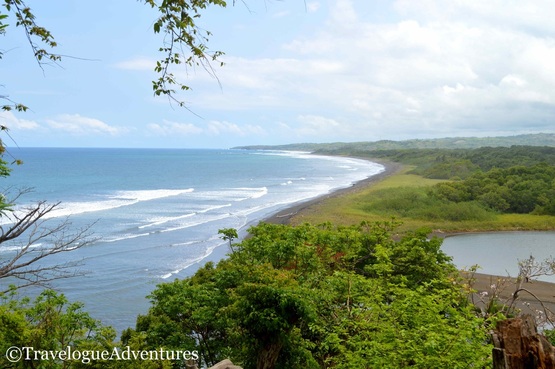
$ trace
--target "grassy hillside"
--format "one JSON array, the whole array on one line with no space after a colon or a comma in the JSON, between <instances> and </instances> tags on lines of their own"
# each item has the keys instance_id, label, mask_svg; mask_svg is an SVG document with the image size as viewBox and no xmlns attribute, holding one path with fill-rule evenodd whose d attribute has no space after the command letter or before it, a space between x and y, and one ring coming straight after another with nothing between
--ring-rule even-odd
<instances>
[{"instance_id":1,"label":"grassy hillside","mask_svg":"<svg viewBox=\"0 0 555 369\"><path fill-rule=\"evenodd\" d=\"M361 142L347 143L343 142L329 143L305 143L269 146L267 145L257 145L236 147L236 149L262 149L285 150L294 150L307 151L339 155L356 152L365 152L377 150L408 149L454 149L459 148L463 149L483 147L507 147L515 145L544 146L548 146L555 147L555 134L547 133L542 133L538 134L532 134L498 137L456 137L432 139L415 139L399 141L388 140L384 140L372 142Z\"/></svg>"}]
</instances>

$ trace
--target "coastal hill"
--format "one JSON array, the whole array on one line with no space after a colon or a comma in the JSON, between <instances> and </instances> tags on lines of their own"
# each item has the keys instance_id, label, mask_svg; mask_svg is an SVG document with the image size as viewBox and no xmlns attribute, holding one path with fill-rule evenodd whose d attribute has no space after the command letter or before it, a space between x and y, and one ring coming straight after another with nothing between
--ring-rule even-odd
<instances>
[{"instance_id":1,"label":"coastal hill","mask_svg":"<svg viewBox=\"0 0 555 369\"><path fill-rule=\"evenodd\" d=\"M431 139L414 139L397 141L389 140L383 140L372 142L356 142L348 143L344 142L326 143L303 143L280 145L255 145L235 147L233 149L270 150L293 150L317 152L332 154L339 154L365 151L386 150L411 149L469 149L483 147L503 147L518 146L522 145L527 146L548 146L555 147L555 133L539 133L537 134L526 134L511 136L489 137L454 137Z\"/></svg>"}]
</instances>

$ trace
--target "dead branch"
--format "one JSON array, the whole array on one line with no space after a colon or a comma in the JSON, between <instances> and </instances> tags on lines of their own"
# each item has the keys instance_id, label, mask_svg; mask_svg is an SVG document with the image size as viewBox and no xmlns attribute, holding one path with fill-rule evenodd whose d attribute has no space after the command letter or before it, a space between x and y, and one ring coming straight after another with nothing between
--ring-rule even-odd
<instances>
[{"instance_id":1,"label":"dead branch","mask_svg":"<svg viewBox=\"0 0 555 369\"><path fill-rule=\"evenodd\" d=\"M49 282L59 279L72 277L80 274L74 268L79 265L81 261L70 261L58 264L43 264L46 258L50 260L53 255L74 250L90 244L96 240L92 235L91 229L92 225L76 230L72 228L72 224L68 217L59 222L54 219L49 219L48 215L58 207L60 203L50 204L42 201L21 210L8 212L1 214L1 218L9 220L9 224L0 224L0 280L9 278L19 281L17 288L35 285L47 286Z\"/></svg>"}]
</instances>

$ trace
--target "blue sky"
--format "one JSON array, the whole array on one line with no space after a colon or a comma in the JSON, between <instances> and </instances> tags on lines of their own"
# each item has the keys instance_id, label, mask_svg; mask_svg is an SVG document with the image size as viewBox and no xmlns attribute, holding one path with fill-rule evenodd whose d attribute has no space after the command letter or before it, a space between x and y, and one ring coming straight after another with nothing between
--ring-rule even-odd
<instances>
[{"instance_id":1,"label":"blue sky","mask_svg":"<svg viewBox=\"0 0 555 369\"><path fill-rule=\"evenodd\" d=\"M224 51L225 67L214 66L218 81L202 69L174 70L193 89L182 96L191 111L171 105L166 98L154 97L150 86L162 36L153 34L152 24L157 14L136 0L98 1L61 0L51 1L27 0L39 23L51 31L59 45L55 52L84 59L64 58L60 65L39 68L21 30L11 24L0 44L4 54L0 64L0 93L31 107L27 113L0 112L0 119L19 146L224 148L250 144L280 144L302 142L368 141L461 136L492 136L555 131L555 8L548 0L459 0L455 1L435 0L246 0L224 9L209 7L203 14L201 25L213 33L209 48ZM3 137L8 146L15 144Z\"/></svg>"}]
</instances>

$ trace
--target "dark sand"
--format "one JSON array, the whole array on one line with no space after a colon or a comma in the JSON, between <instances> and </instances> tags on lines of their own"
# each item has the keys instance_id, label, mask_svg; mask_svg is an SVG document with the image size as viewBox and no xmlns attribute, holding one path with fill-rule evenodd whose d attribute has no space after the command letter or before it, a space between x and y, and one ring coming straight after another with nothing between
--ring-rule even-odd
<instances>
[{"instance_id":1,"label":"dark sand","mask_svg":"<svg viewBox=\"0 0 555 369\"><path fill-rule=\"evenodd\" d=\"M296 204L273 215L265 219L265 222L277 224L288 224L291 218L300 214L305 210L316 204L329 198L341 196L348 193L353 193L382 180L388 176L396 173L402 168L401 164L376 160L371 160L384 165L385 171L358 182L347 188L339 189L333 192L314 199ZM534 281L528 283L524 283L521 287L527 290L519 292L517 306L522 312L537 315L539 310L543 312L546 308L555 314L555 284L546 282ZM484 304L493 295L492 284L497 288L501 303L510 300L516 288L516 282L514 278L510 278L506 276L496 276L485 274L475 273L472 285L473 289L477 291L474 295L474 302L479 306L483 308ZM447 235L441 234L440 238Z\"/></svg>"},{"instance_id":2,"label":"dark sand","mask_svg":"<svg viewBox=\"0 0 555 369\"><path fill-rule=\"evenodd\" d=\"M378 174L357 182L349 187L338 189L328 194L303 202L298 203L267 218L264 221L268 223L279 224L288 224L293 216L295 216L314 205L327 199L341 196L348 193L353 193L382 180L387 177L398 172L402 168L401 164L389 162L385 162L380 160L372 160L372 162L378 163L384 166L385 170Z\"/></svg>"},{"instance_id":3,"label":"dark sand","mask_svg":"<svg viewBox=\"0 0 555 369\"><path fill-rule=\"evenodd\" d=\"M501 276L496 276L476 273L474 276L475 280L471 285L476 292L473 297L476 305L482 308L491 299L492 295L498 294L500 303L509 304L512 299L513 294L520 288L517 301L515 306L523 312L535 316L549 314L551 319L554 319L555 309L555 284L541 281L532 281L519 285L515 277ZM463 271L462 276L466 275Z\"/></svg>"}]
</instances>

